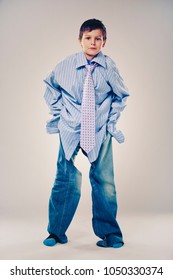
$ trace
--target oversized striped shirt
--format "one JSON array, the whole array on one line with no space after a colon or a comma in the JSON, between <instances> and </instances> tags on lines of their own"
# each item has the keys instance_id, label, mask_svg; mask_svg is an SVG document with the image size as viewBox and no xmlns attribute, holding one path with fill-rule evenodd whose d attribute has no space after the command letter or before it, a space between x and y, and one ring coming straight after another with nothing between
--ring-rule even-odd
<instances>
[{"instance_id":1,"label":"oversized striped shirt","mask_svg":"<svg viewBox=\"0 0 173 280\"><path fill-rule=\"evenodd\" d=\"M87 59L82 51L66 58L57 64L53 71L49 74L45 80L46 86L44 97L50 110L52 117L47 123L46 127L48 133L59 133L67 161L68 159L69 161L76 148L80 143L81 111L81 107L83 92L83 88L86 71ZM114 62L110 57L101 52L92 59L92 63L98 63L92 74L94 83L95 95L96 141L96 146L87 155L90 162L94 161L97 159L101 145L105 139L107 131L120 143L124 141L122 132L117 130L116 125L122 111L125 107L126 100L129 95L128 90L124 83Z\"/></svg>"}]
</instances>

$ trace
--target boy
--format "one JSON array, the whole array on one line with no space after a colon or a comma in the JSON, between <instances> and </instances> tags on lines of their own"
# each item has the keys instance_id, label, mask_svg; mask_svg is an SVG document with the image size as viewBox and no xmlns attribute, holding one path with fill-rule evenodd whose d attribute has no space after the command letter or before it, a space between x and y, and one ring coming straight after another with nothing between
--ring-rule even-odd
<instances>
[{"instance_id":1,"label":"boy","mask_svg":"<svg viewBox=\"0 0 173 280\"><path fill-rule=\"evenodd\" d=\"M118 248L123 246L124 242L121 230L116 220L117 206L116 193L114 181L112 146L112 136L120 143L124 142L124 137L121 131L116 130L116 123L120 116L120 112L124 109L126 100L129 95L121 77L112 59L104 55L101 51L106 42L106 28L100 20L94 19L89 19L82 24L79 34L79 42L82 48L81 52L70 56L58 64L45 81L47 88L44 96L53 117L47 124L47 131L50 133L59 133L60 141L59 154L57 164L57 171L49 202L49 221L48 228L49 236L42 242L47 246L53 246L58 243L65 244L68 240L65 233L71 222L77 207L80 198L81 174L74 165L74 160L80 148L83 153L87 157L91 164L89 176L92 188L92 208L93 214L92 223L94 232L101 240L97 242L97 246Z\"/></svg>"}]
</instances>

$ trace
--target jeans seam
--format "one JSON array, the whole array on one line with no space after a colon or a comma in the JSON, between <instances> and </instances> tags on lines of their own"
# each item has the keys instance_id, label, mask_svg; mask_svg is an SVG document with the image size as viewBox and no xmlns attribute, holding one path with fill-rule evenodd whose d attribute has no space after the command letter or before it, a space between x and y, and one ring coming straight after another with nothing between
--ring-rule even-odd
<instances>
[{"instance_id":1,"label":"jeans seam","mask_svg":"<svg viewBox=\"0 0 173 280\"><path fill-rule=\"evenodd\" d=\"M68 182L68 187L66 192L65 201L64 199L64 204L63 208L60 222L59 227L59 233L61 236L62 224L63 220L66 207L67 195L68 197L69 189L69 184Z\"/></svg>"}]
</instances>

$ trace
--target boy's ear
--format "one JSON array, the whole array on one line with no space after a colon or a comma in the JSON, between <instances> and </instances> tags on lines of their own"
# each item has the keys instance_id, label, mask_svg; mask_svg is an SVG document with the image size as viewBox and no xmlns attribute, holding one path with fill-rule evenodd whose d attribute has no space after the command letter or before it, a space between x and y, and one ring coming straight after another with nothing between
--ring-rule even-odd
<instances>
[{"instance_id":1,"label":"boy's ear","mask_svg":"<svg viewBox=\"0 0 173 280\"><path fill-rule=\"evenodd\" d=\"M81 46L82 46L81 39L78 38L78 41Z\"/></svg>"},{"instance_id":2,"label":"boy's ear","mask_svg":"<svg viewBox=\"0 0 173 280\"><path fill-rule=\"evenodd\" d=\"M106 40L104 40L102 46L103 48L105 46L106 42Z\"/></svg>"}]
</instances>

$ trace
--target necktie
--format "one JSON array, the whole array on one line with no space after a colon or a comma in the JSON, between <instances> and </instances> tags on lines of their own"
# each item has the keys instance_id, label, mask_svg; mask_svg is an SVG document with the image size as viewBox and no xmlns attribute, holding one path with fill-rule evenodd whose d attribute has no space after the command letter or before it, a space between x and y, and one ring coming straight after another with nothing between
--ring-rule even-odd
<instances>
[{"instance_id":1,"label":"necktie","mask_svg":"<svg viewBox=\"0 0 173 280\"><path fill-rule=\"evenodd\" d=\"M81 124L80 141L80 145L83 150L87 153L88 153L94 148L95 144L95 99L94 86L92 76L91 74L94 68L96 67L97 63L93 64L95 65L86 65L87 72L84 83L83 94L82 104L81 111Z\"/></svg>"}]
</instances>

